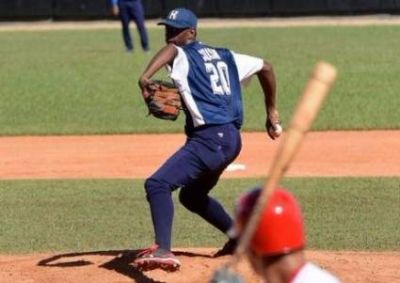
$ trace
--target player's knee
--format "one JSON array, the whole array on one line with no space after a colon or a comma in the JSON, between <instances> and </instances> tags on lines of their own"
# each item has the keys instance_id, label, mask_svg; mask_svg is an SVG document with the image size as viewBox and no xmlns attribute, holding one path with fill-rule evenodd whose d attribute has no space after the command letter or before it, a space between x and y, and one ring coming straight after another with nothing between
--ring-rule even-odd
<instances>
[{"instance_id":1,"label":"player's knee","mask_svg":"<svg viewBox=\"0 0 400 283\"><path fill-rule=\"evenodd\" d=\"M156 194L160 193L164 193L166 192L171 193L171 191L168 185L168 184L162 182L156 179L152 178L147 178L144 184L144 187L146 192L147 198L151 197Z\"/></svg>"}]
</instances>

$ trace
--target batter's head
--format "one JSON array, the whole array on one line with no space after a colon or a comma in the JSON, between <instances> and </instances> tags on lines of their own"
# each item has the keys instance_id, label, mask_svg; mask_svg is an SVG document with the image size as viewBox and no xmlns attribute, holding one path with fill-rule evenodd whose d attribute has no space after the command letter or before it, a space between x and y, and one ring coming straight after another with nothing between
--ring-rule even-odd
<instances>
[{"instance_id":1,"label":"batter's head","mask_svg":"<svg viewBox=\"0 0 400 283\"><path fill-rule=\"evenodd\" d=\"M274 256L282 254L287 254L293 251L304 248L305 244L305 240L303 224L303 219L300 207L293 195L284 189L279 188L275 190L262 212L258 225L251 240L250 247L254 253L260 256ZM242 196L238 201L236 209L236 220L239 233L243 231L248 221L261 192L261 188L256 188Z\"/></svg>"}]
</instances>

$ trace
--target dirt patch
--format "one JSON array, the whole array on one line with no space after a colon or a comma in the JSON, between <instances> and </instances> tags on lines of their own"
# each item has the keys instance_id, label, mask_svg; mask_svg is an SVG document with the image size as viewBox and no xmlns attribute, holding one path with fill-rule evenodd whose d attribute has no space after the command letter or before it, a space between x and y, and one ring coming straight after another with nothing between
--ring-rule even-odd
<instances>
[{"instance_id":1,"label":"dirt patch","mask_svg":"<svg viewBox=\"0 0 400 283\"><path fill-rule=\"evenodd\" d=\"M120 251L103 251L82 253L29 255L17 256L0 256L0 281L4 283L27 282L59 283L72 282L149 282L200 283L209 282L215 269L222 266L228 261L230 257L212 258L215 249L178 249L174 250L182 264L181 270L173 273L168 273L158 270L143 273L136 270L130 264L135 254L134 252L128 253ZM385 253L348 252L306 251L307 257L324 268L338 275L343 282L356 283L367 283L400 282L400 253L391 252ZM238 271L247 282L262 282L252 271L246 262L242 261L239 265Z\"/></svg>"},{"instance_id":2,"label":"dirt patch","mask_svg":"<svg viewBox=\"0 0 400 283\"><path fill-rule=\"evenodd\" d=\"M160 164L184 142L184 135L158 135L157 139L151 135L124 136L20 137L0 137L0 179L71 178L144 178L154 171ZM168 273L159 270L145 273L140 272L130 266L135 252L125 253L117 251L79 252L67 254L14 255L0 255L0 282L42 282L46 283L69 282L167 282L180 283L207 282L216 268L222 266L230 257L211 258L216 249L175 249L176 253L182 263L180 272ZM288 172L288 176L400 176L400 131L371 131L367 132L316 132L308 134L300 151ZM351 252L345 251L333 252L307 251L308 258L339 276L345 283L400 282L400 252ZM243 133L243 151L230 169L224 173L223 178L267 176L269 166L279 144L269 140L264 133ZM260 282L244 261L238 269L248 282ZM159 146L159 140L163 140L163 147Z\"/></svg>"},{"instance_id":3,"label":"dirt patch","mask_svg":"<svg viewBox=\"0 0 400 283\"><path fill-rule=\"evenodd\" d=\"M184 143L185 138L183 134L164 135L79 136L57 137L6 137L0 138L0 179L87 178L144 178L148 176L178 148ZM286 176L400 176L400 131L375 131L357 132L353 131L343 132L313 132L308 134L299 152ZM222 178L262 177L266 176L279 143L269 139L265 133L243 133L243 149L240 155L224 174Z\"/></svg>"}]
</instances>

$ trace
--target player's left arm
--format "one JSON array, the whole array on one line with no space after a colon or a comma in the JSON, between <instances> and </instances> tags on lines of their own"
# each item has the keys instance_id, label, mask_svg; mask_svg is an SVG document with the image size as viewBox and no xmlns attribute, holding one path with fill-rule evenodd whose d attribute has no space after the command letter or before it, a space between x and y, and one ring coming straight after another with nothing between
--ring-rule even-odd
<instances>
[{"instance_id":1,"label":"player's left arm","mask_svg":"<svg viewBox=\"0 0 400 283\"><path fill-rule=\"evenodd\" d=\"M162 68L168 64L171 65L178 53L176 46L172 44L168 44L159 51L151 60L143 73L140 77L138 83L142 93L143 98L146 99L149 95L149 88L153 83L151 79L155 73L156 73Z\"/></svg>"}]
</instances>

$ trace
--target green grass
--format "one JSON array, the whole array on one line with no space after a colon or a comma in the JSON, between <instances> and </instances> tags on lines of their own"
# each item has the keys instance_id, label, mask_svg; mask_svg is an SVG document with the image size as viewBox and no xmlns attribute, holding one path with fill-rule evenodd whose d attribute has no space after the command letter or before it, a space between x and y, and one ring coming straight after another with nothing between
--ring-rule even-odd
<instances>
[{"instance_id":1,"label":"green grass","mask_svg":"<svg viewBox=\"0 0 400 283\"><path fill-rule=\"evenodd\" d=\"M0 135L57 134L94 134L181 131L183 119L173 123L145 117L147 112L137 87L137 80L150 58L138 50L133 56L124 53L119 29L107 30L20 32L0 32ZM368 27L306 27L272 28L199 29L199 39L215 46L226 46L238 52L264 57L274 65L278 81L278 105L284 122L288 121L314 63L321 58L336 65L339 71L339 77L335 87L313 128L317 130L344 129L391 129L400 127L399 95L400 82L397 78L400 71L400 29L396 26L372 26ZM252 83L244 92L245 118L244 130L263 130L264 114L261 91L254 79ZM163 45L163 29L150 29L150 37L153 53ZM139 38L134 30L136 44Z\"/></svg>"},{"instance_id":2,"label":"green grass","mask_svg":"<svg viewBox=\"0 0 400 283\"><path fill-rule=\"evenodd\" d=\"M139 51L130 56L123 51L120 29L112 30L26 32L0 32L0 135L100 134L181 131L183 126L182 116L175 124L146 117L147 111L138 90L136 81L151 57ZM397 26L365 27L315 27L212 29L200 29L200 39L212 45L229 47L235 51L263 57L274 64L278 81L278 105L284 123L288 121L313 65L320 58L336 65L339 71L338 81L314 126L314 130L389 129L400 129L399 96L400 82L397 78L400 71L400 31ZM45 180L41 181L0 181L0 253L20 253L50 251L75 251L134 248L146 246L153 242L151 219L143 188L143 180ZM283 184L296 194L303 207L310 249L349 250L400 250L400 178L285 178ZM184 247L207 246L220 246L225 240L224 236L179 205L175 193L176 213L174 224L174 246ZM263 130L264 112L260 87L255 80L244 90L245 118L244 130ZM213 193L232 213L234 201L239 194L260 181L255 179L221 180ZM163 29L150 29L150 37L153 53L163 45Z\"/></svg>"},{"instance_id":3,"label":"green grass","mask_svg":"<svg viewBox=\"0 0 400 283\"><path fill-rule=\"evenodd\" d=\"M131 181L125 180L92 180L80 181L0 181L0 253L28 253L48 251L80 251L112 249L137 248L149 245L154 241L148 205L145 199L142 180ZM291 190L299 199L304 211L307 228L309 249L350 250L400 250L400 178L286 178L282 184ZM177 201L175 192L174 196L176 212L174 223L174 242L174 247L219 246L225 241L224 236L196 216L186 211ZM258 179L222 180L212 194L219 199L231 213L235 199L240 193L262 181Z\"/></svg>"}]
</instances>

